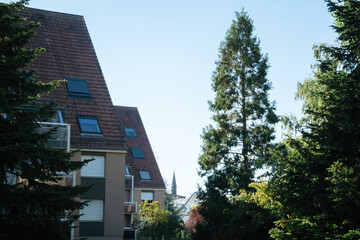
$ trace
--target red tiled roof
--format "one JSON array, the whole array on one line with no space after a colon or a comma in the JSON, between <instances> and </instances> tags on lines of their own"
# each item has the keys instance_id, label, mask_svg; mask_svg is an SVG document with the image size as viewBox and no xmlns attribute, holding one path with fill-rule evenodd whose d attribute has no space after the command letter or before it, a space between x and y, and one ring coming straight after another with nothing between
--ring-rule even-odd
<instances>
[{"instance_id":1,"label":"red tiled roof","mask_svg":"<svg viewBox=\"0 0 360 240\"><path fill-rule=\"evenodd\" d=\"M63 84L45 98L55 100L58 106L67 106L67 110L65 122L71 124L71 148L119 149L126 149L126 145L122 135L117 126L114 107L103 75L83 17L76 15L26 8L21 15L35 22L39 22L41 26L37 28L37 35L30 41L29 46L33 48L38 47L42 47L46 49L29 67L36 70L35 79L45 82L62 79L68 77L86 79L91 96L91 98L82 98L70 97L66 85ZM90 116L97 117L102 132L102 136L87 136L81 135L76 116Z\"/></svg>"},{"instance_id":2,"label":"red tiled roof","mask_svg":"<svg viewBox=\"0 0 360 240\"><path fill-rule=\"evenodd\" d=\"M125 140L129 148L134 147L141 147L144 153L145 159L134 159L132 155L130 149L127 153L126 158L126 165L130 166L130 174L134 176L134 186L137 187L160 188L164 189L165 187L162 177L153 152L148 138L138 110L136 107L115 106L115 110L117 115L118 123L120 125L120 129L123 131L124 127L131 128L135 129L136 137L126 137L125 135ZM151 181L141 180L138 171L140 170L148 170L152 179Z\"/></svg>"}]
</instances>

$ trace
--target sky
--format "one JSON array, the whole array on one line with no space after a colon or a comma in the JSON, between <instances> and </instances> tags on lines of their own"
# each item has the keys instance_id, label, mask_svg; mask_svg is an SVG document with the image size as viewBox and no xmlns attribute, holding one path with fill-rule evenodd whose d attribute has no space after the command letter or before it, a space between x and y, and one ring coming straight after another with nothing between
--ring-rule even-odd
<instances>
[{"instance_id":1,"label":"sky","mask_svg":"<svg viewBox=\"0 0 360 240\"><path fill-rule=\"evenodd\" d=\"M198 184L203 184L197 173L198 166L197 161L200 154L202 141L201 137L202 129L211 123L211 113L208 109L208 100L214 99L214 93L211 88L211 78L218 55L218 48L235 16L234 12L244 9L253 21L255 33L260 40L261 52L268 55L270 66L267 76L273 87L270 93L270 100L276 101L277 114L301 116L301 102L294 99L298 83L312 76L311 65L315 63L312 48L314 44L334 42L336 36L330 26L333 20L327 10L326 3L322 0L186 0L179 1L161 0L105 0L101 1L89 0L31 0L29 6L35 8L80 15L84 17L114 105L133 106L138 108L148 135L150 142L164 180L170 185L175 169L178 194L185 196L197 190ZM277 141L281 139L280 127L277 127Z\"/></svg>"}]
</instances>

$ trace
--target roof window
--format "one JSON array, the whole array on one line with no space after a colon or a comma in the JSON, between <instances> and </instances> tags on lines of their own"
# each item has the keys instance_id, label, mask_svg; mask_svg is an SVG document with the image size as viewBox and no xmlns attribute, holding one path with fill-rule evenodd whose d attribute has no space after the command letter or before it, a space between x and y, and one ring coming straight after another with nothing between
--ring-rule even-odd
<instances>
[{"instance_id":1,"label":"roof window","mask_svg":"<svg viewBox=\"0 0 360 240\"><path fill-rule=\"evenodd\" d=\"M145 159L144 153L142 148L140 147L131 147L130 149L133 157L137 159Z\"/></svg>"},{"instance_id":2,"label":"roof window","mask_svg":"<svg viewBox=\"0 0 360 240\"><path fill-rule=\"evenodd\" d=\"M143 180L152 180L151 176L150 175L149 171L143 170L139 170L138 173L139 171L140 179Z\"/></svg>"},{"instance_id":3,"label":"roof window","mask_svg":"<svg viewBox=\"0 0 360 240\"><path fill-rule=\"evenodd\" d=\"M129 137L136 137L136 134L134 128L128 128L124 127L124 131L126 136Z\"/></svg>"},{"instance_id":4,"label":"roof window","mask_svg":"<svg viewBox=\"0 0 360 240\"><path fill-rule=\"evenodd\" d=\"M80 131L83 133L90 133L101 134L100 126L99 125L98 121L96 117L87 117L83 116L85 117L77 117L78 122L80 127Z\"/></svg>"},{"instance_id":5,"label":"roof window","mask_svg":"<svg viewBox=\"0 0 360 240\"><path fill-rule=\"evenodd\" d=\"M66 84L68 89L69 95L73 96L84 97L90 97L90 93L87 82L85 79L70 78L65 78L65 80L67 80Z\"/></svg>"}]
</instances>

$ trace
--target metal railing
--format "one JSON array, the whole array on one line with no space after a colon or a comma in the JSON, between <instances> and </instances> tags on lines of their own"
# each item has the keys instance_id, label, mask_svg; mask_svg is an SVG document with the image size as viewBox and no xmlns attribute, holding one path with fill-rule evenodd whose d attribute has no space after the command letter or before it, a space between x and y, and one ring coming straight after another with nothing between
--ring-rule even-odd
<instances>
[{"instance_id":1,"label":"metal railing","mask_svg":"<svg viewBox=\"0 0 360 240\"><path fill-rule=\"evenodd\" d=\"M124 228L124 239L136 239L136 230L131 228Z\"/></svg>"},{"instance_id":2,"label":"metal railing","mask_svg":"<svg viewBox=\"0 0 360 240\"><path fill-rule=\"evenodd\" d=\"M51 148L64 149L68 151L70 150L70 125L65 123L42 122L41 122L39 123L40 127L36 129L36 132L40 134L49 132L50 131L55 128L56 128L54 132L51 134L51 138L49 138L47 143L47 147Z\"/></svg>"},{"instance_id":3,"label":"metal railing","mask_svg":"<svg viewBox=\"0 0 360 240\"><path fill-rule=\"evenodd\" d=\"M131 175L125 175L125 189L128 189L129 190L133 188L133 176Z\"/></svg>"}]
</instances>

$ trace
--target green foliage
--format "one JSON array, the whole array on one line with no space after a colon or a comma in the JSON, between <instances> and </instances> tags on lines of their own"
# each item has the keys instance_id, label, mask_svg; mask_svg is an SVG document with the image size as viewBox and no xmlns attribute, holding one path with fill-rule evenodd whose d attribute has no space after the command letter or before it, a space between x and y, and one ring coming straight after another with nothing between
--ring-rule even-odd
<instances>
[{"instance_id":1,"label":"green foliage","mask_svg":"<svg viewBox=\"0 0 360 240\"><path fill-rule=\"evenodd\" d=\"M261 207L265 209L269 209L274 215L278 215L280 216L282 212L282 207L281 203L277 200L278 197L274 191L270 188L268 188L268 183L264 181L263 181L259 183L252 183L248 186L256 190L255 191L251 191L241 190L239 195L232 198L233 201L243 201L247 203L254 203Z\"/></svg>"},{"instance_id":2,"label":"green foliage","mask_svg":"<svg viewBox=\"0 0 360 240\"><path fill-rule=\"evenodd\" d=\"M302 132L302 138L289 137L279 147L277 155L278 163L277 173L272 182L272 187L277 194L287 216L276 222L276 226L271 232L271 236L275 239L359 239L360 213L360 85L360 43L359 39L360 27L360 2L355 0L326 0L329 10L335 19L333 27L338 34L338 45L334 46L322 44L314 48L317 62L313 78L306 80L303 84L299 84L298 97L304 101L303 109L304 115Z\"/></svg>"},{"instance_id":3,"label":"green foliage","mask_svg":"<svg viewBox=\"0 0 360 240\"><path fill-rule=\"evenodd\" d=\"M35 130L38 126L38 122L45 118L54 111L54 105L35 105L36 100L47 94L58 86L63 81L55 81L48 83L38 82L34 77L35 72L29 69L29 63L35 59L45 49L29 49L25 47L28 41L36 33L35 29L38 25L17 15L28 2L23 0L16 3L8 4L0 4L0 152L0 210L0 239L67 239L66 232L70 231L70 225L77 217L73 212L85 204L73 200L86 190L79 187L64 187L56 184L61 178L57 176L58 172L70 173L81 167L83 163L69 162L71 154L63 151L57 151L46 148L46 144L52 133L37 134ZM13 179L18 182L10 181Z\"/></svg>"},{"instance_id":4,"label":"green foliage","mask_svg":"<svg viewBox=\"0 0 360 240\"><path fill-rule=\"evenodd\" d=\"M253 34L253 28L252 21L244 11L236 14L236 18L230 28L220 46L219 59L216 63L216 70L213 74L212 87L216 94L214 101L209 102L210 110L214 112L213 119L217 126L210 125L203 130L203 139L202 154L199 159L201 176L222 175L227 181L225 188L234 195L238 193L240 189L247 187L253 175L253 171L263 165L268 160L268 151L271 146L270 142L274 137L274 125L278 120L274 112L274 103L269 102L268 95L271 85L266 77L268 66L268 59L260 53L259 41Z\"/></svg>"},{"instance_id":5,"label":"green foliage","mask_svg":"<svg viewBox=\"0 0 360 240\"><path fill-rule=\"evenodd\" d=\"M269 230L275 226L273 222L281 217L283 213L281 204L277 200L276 193L272 191L264 181L260 183L252 183L249 185L250 189L249 191L241 190L240 194L229 199L223 199L227 203L220 203L222 208L215 209L216 204L210 206L214 208L209 211L203 211L200 207L200 213L205 214L204 220L200 221L199 222L194 233L194 238L199 239L257 239L261 240L270 239ZM218 216L218 222L203 222L210 218L208 217L209 212Z\"/></svg>"},{"instance_id":6,"label":"green foliage","mask_svg":"<svg viewBox=\"0 0 360 240\"><path fill-rule=\"evenodd\" d=\"M274 112L275 108L268 98L268 92L272 87L266 76L268 68L268 57L261 53L259 41L253 34L253 23L245 11L236 13L236 17L226 35L224 41L220 44L219 57L212 79L212 87L215 92L215 99L209 102L210 110L214 113L212 118L216 124L207 126L203 131L203 137L202 154L199 159L200 170L199 174L203 177L207 178L205 184L205 190L200 190L200 198L202 202L201 214L205 220L205 224L201 224L197 230L196 239L239 239L246 236L253 240L255 236L249 235L245 227L240 231L236 225L246 220L246 216L251 218L243 207L247 206L252 213L257 210L263 213L263 209L255 204L243 202L229 203L229 196L237 196L241 189L249 189L248 185L253 181L255 170L271 164L269 152L272 147L271 142L274 138L274 124L279 120Z\"/></svg>"},{"instance_id":7,"label":"green foliage","mask_svg":"<svg viewBox=\"0 0 360 240\"><path fill-rule=\"evenodd\" d=\"M232 239L270 239L269 230L274 226L273 222L282 216L282 205L275 199L277 198L276 193L271 191L266 182L259 183L252 183L248 186L256 190L254 191L249 191L241 190L240 194L231 199L232 207L234 208L230 222L230 228L234 228L238 229L232 237Z\"/></svg>"},{"instance_id":8,"label":"green foliage","mask_svg":"<svg viewBox=\"0 0 360 240\"><path fill-rule=\"evenodd\" d=\"M165 192L164 201L165 209L169 211L171 213L178 216L180 219L180 208L179 210L176 206L175 199L174 195L171 194L171 190L169 189L167 184L164 184L168 187L167 188Z\"/></svg>"},{"instance_id":9,"label":"green foliage","mask_svg":"<svg viewBox=\"0 0 360 240\"><path fill-rule=\"evenodd\" d=\"M138 239L144 239L161 240L163 236L165 240L190 239L183 226L179 215L173 213L163 208L159 202L155 201L150 203L146 200L143 204L139 205L139 213L135 220L135 225L138 230L137 235Z\"/></svg>"}]
</instances>

